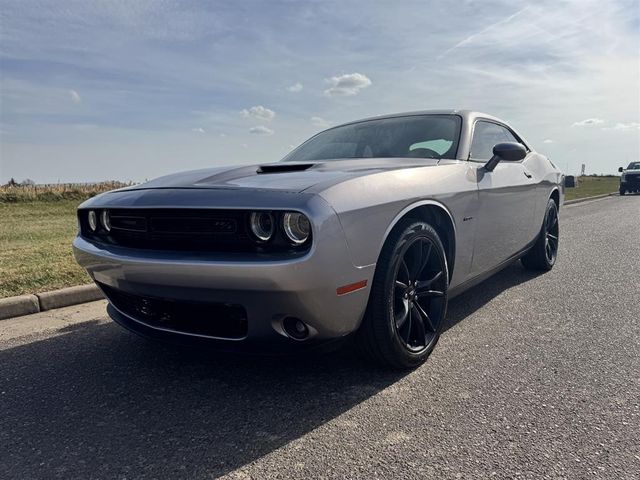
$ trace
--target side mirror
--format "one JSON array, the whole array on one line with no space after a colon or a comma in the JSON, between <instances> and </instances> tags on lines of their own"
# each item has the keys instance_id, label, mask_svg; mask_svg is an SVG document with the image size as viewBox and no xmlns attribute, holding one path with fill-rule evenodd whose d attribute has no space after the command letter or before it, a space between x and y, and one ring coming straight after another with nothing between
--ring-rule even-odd
<instances>
[{"instance_id":1,"label":"side mirror","mask_svg":"<svg viewBox=\"0 0 640 480\"><path fill-rule=\"evenodd\" d=\"M518 161L524 159L527 153L525 148L522 144L514 142L497 143L493 148L493 156L485 165L485 169L488 171L493 171L497 165L501 160L508 161Z\"/></svg>"},{"instance_id":2,"label":"side mirror","mask_svg":"<svg viewBox=\"0 0 640 480\"><path fill-rule=\"evenodd\" d=\"M619 167L618 170L618 172L622 173L624 169L623 167Z\"/></svg>"}]
</instances>

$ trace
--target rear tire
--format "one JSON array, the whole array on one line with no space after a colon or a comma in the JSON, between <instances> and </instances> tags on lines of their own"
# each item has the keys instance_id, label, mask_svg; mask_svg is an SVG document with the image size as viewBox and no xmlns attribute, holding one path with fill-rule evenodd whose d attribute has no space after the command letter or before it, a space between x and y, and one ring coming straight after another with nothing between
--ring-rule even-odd
<instances>
[{"instance_id":1,"label":"rear tire","mask_svg":"<svg viewBox=\"0 0 640 480\"><path fill-rule=\"evenodd\" d=\"M444 247L435 229L427 223L413 219L403 219L394 228L386 241L379 258L375 273L366 314L362 324L356 335L356 340L362 352L371 359L385 366L400 369L416 368L426 360L435 347L443 327L447 304L447 293L449 274Z\"/></svg>"},{"instance_id":2,"label":"rear tire","mask_svg":"<svg viewBox=\"0 0 640 480\"><path fill-rule=\"evenodd\" d=\"M558 211L558 207L553 199L549 199L546 209L545 215L542 227L534 246L520 259L524 267L531 270L548 271L552 269L556 261L558 248L559 236Z\"/></svg>"}]
</instances>

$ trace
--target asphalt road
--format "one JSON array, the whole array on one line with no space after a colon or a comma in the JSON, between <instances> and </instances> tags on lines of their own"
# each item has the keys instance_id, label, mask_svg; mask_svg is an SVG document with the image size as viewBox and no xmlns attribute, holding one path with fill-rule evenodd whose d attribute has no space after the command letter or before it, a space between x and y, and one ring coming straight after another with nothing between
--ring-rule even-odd
<instances>
[{"instance_id":1,"label":"asphalt road","mask_svg":"<svg viewBox=\"0 0 640 480\"><path fill-rule=\"evenodd\" d=\"M106 319L102 302L0 322L0 478L214 478L440 478L640 478L640 196L617 197L566 207L561 213L561 249L555 270L535 276L515 264L451 303L446 332L429 361L415 372L400 374L374 369L349 352L302 358L262 358L222 357L156 345L131 335Z\"/></svg>"}]
</instances>

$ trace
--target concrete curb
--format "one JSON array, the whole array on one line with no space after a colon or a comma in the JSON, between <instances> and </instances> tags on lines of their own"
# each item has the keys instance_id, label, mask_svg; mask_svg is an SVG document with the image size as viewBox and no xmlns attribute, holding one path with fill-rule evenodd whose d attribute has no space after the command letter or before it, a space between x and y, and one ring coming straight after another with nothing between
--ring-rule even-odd
<instances>
[{"instance_id":1,"label":"concrete curb","mask_svg":"<svg viewBox=\"0 0 640 480\"><path fill-rule=\"evenodd\" d=\"M40 311L44 311L87 302L94 301L104 298L100 289L94 284L76 286L53 291L35 294L38 298L40 307Z\"/></svg>"},{"instance_id":2,"label":"concrete curb","mask_svg":"<svg viewBox=\"0 0 640 480\"><path fill-rule=\"evenodd\" d=\"M618 192L613 192L611 193L605 194L589 197L582 198L566 201L565 200L564 205L571 205L580 203L588 201L595 200L612 196L620 195L619 194Z\"/></svg>"},{"instance_id":3,"label":"concrete curb","mask_svg":"<svg viewBox=\"0 0 640 480\"><path fill-rule=\"evenodd\" d=\"M39 312L40 310L38 298L34 295L20 295L22 296L17 296L0 299L0 320L8 318L30 314Z\"/></svg>"},{"instance_id":4,"label":"concrete curb","mask_svg":"<svg viewBox=\"0 0 640 480\"><path fill-rule=\"evenodd\" d=\"M0 320L49 310L103 299L104 296L99 288L93 284L70 287L58 290L40 293L33 295L24 295L0 299Z\"/></svg>"}]
</instances>

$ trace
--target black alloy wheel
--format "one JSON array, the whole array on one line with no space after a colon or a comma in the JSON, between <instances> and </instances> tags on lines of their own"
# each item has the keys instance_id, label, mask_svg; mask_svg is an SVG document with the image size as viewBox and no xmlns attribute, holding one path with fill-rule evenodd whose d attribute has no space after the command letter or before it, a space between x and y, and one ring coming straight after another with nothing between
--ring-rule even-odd
<instances>
[{"instance_id":1,"label":"black alloy wheel","mask_svg":"<svg viewBox=\"0 0 640 480\"><path fill-rule=\"evenodd\" d=\"M377 264L366 314L356 338L361 349L366 355L381 364L395 368L413 368L424 362L435 347L443 328L447 305L447 294L449 279L448 265L443 245L437 232L430 224L414 219L402 219L394 228L386 241Z\"/></svg>"},{"instance_id":2,"label":"black alloy wheel","mask_svg":"<svg viewBox=\"0 0 640 480\"><path fill-rule=\"evenodd\" d=\"M554 201L554 207L548 209L547 215L545 221L545 254L547 262L552 265L555 263L557 256L559 239L559 235L558 212Z\"/></svg>"},{"instance_id":3,"label":"black alloy wheel","mask_svg":"<svg viewBox=\"0 0 640 480\"><path fill-rule=\"evenodd\" d=\"M556 262L558 253L559 239L559 229L558 208L556 203L553 199L549 199L546 210L541 230L534 244L531 248L521 259L522 264L528 269L547 271L552 269Z\"/></svg>"},{"instance_id":4,"label":"black alloy wheel","mask_svg":"<svg viewBox=\"0 0 640 480\"><path fill-rule=\"evenodd\" d=\"M412 352L418 352L428 347L439 333L445 307L445 296L446 286L445 269L443 259L439 256L432 240L426 237L418 237L404 247L404 254L399 259L396 268L393 308L393 315L395 327L406 348Z\"/></svg>"}]
</instances>

